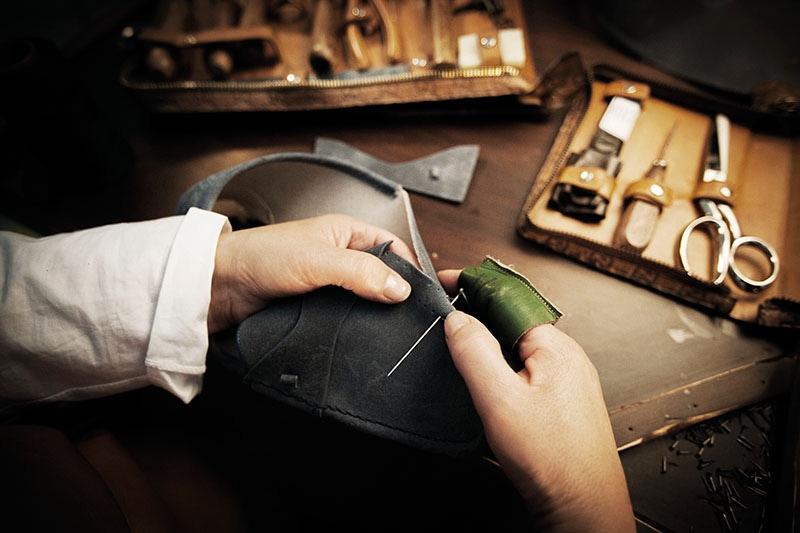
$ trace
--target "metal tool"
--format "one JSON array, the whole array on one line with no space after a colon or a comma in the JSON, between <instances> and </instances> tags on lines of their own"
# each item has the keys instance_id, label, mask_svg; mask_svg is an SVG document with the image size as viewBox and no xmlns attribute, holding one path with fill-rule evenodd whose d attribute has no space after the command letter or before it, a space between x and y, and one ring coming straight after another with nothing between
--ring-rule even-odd
<instances>
[{"instance_id":1,"label":"metal tool","mask_svg":"<svg viewBox=\"0 0 800 533\"><path fill-rule=\"evenodd\" d=\"M205 53L206 66L214 79L227 79L232 73L234 69L234 58L229 46L222 44L213 46L209 46ZM231 28L236 26L236 14L235 10L236 6L228 0L219 0L208 6L208 20L201 21L207 29L218 28Z\"/></svg>"},{"instance_id":2,"label":"metal tool","mask_svg":"<svg viewBox=\"0 0 800 533\"><path fill-rule=\"evenodd\" d=\"M347 44L355 69L361 71L381 66L381 62L374 64L376 58L371 55L367 44L366 37L374 35L378 32L382 32L383 47L386 64L394 65L403 61L402 44L399 28L397 27L394 6L389 4L384 0L347 0L345 18L345 35Z\"/></svg>"},{"instance_id":3,"label":"metal tool","mask_svg":"<svg viewBox=\"0 0 800 533\"><path fill-rule=\"evenodd\" d=\"M701 215L686 226L679 243L679 255L682 267L689 275L695 275L689 264L688 251L690 237L696 229L702 227L711 233L713 242L712 247L715 251L712 282L717 285L721 284L729 273L737 287L749 292L758 292L768 287L776 280L779 269L779 258L775 249L767 242L759 237L743 236L732 207L733 192L728 183L728 166L730 142L730 120L720 113L716 117L711 130L705 169L695 190L694 201ZM737 263L737 251L743 247L752 248L759 252L769 265L769 274L762 279L754 279L745 274Z\"/></svg>"},{"instance_id":4,"label":"metal tool","mask_svg":"<svg viewBox=\"0 0 800 533\"><path fill-rule=\"evenodd\" d=\"M400 366L411 353L429 333L443 318L440 314L428 327L422 334L412 345L408 350L397 362L388 373L386 377L390 377L395 370ZM457 301L461 294L460 292L450 300L451 305Z\"/></svg>"},{"instance_id":5,"label":"metal tool","mask_svg":"<svg viewBox=\"0 0 800 533\"><path fill-rule=\"evenodd\" d=\"M342 54L338 37L338 27L340 23L336 16L341 14L343 7L334 4L333 0L318 0L315 6L311 34L311 48L309 56L309 62L317 75L324 76L340 70L339 62Z\"/></svg>"},{"instance_id":6,"label":"metal tool","mask_svg":"<svg viewBox=\"0 0 800 533\"><path fill-rule=\"evenodd\" d=\"M626 201L625 206L613 238L614 245L636 253L641 253L650 242L663 207L670 203L672 194L670 189L664 185L664 179L668 163L666 159L666 151L675 129L674 124L667 135L657 158L653 160L649 169L642 178L630 184L625 194Z\"/></svg>"},{"instance_id":7,"label":"metal tool","mask_svg":"<svg viewBox=\"0 0 800 533\"><path fill-rule=\"evenodd\" d=\"M431 0L430 7L430 18L432 31L433 47L433 64L434 68L446 69L453 68L457 65L456 50L456 46L452 31L453 8L450 0Z\"/></svg>"},{"instance_id":8,"label":"metal tool","mask_svg":"<svg viewBox=\"0 0 800 533\"><path fill-rule=\"evenodd\" d=\"M187 0L164 0L158 4L153 26L167 32L179 33L183 31L187 21L189 6ZM170 47L154 43L147 51L145 58L145 67L160 80L173 80L179 67L176 58L176 52Z\"/></svg>"},{"instance_id":9,"label":"metal tool","mask_svg":"<svg viewBox=\"0 0 800 533\"><path fill-rule=\"evenodd\" d=\"M369 14L367 9L360 0L347 0L345 21L346 27L345 32L346 40L356 70L366 70L372 66L372 62L369 56L361 26L370 23Z\"/></svg>"},{"instance_id":10,"label":"metal tool","mask_svg":"<svg viewBox=\"0 0 800 533\"><path fill-rule=\"evenodd\" d=\"M571 154L563 171L554 187L548 204L549 208L560 211L564 215L586 222L599 222L604 218L611 193L622 164L618 156L624 144L628 139L641 112L641 102L649 96L649 87L622 80L608 84L606 94L611 97L589 146L579 153Z\"/></svg>"},{"instance_id":11,"label":"metal tool","mask_svg":"<svg viewBox=\"0 0 800 533\"><path fill-rule=\"evenodd\" d=\"M453 9L453 14L458 14L472 10L479 10L484 11L488 14L496 28L499 29L511 27L513 24L506 14L504 4L502 0L468 0L467 2L459 5L455 5Z\"/></svg>"},{"instance_id":12,"label":"metal tool","mask_svg":"<svg viewBox=\"0 0 800 533\"><path fill-rule=\"evenodd\" d=\"M402 44L400 36L400 32L395 21L396 17L393 11L394 4L390 5L384 0L369 0L372 6L380 23L383 34L384 48L389 64L395 64L403 61Z\"/></svg>"},{"instance_id":13,"label":"metal tool","mask_svg":"<svg viewBox=\"0 0 800 533\"><path fill-rule=\"evenodd\" d=\"M430 21L428 14L428 0L405 0L398 12L398 27L403 28L418 28L418 31L399 31L402 41L402 47L406 61L412 69L418 71L427 69L432 60L432 51L433 45Z\"/></svg>"}]
</instances>

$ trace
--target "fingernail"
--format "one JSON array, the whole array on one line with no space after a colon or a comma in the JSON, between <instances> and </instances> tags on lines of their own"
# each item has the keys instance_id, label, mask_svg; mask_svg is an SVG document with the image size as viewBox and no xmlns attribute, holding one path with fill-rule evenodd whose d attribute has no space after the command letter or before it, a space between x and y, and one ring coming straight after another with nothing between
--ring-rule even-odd
<instances>
[{"instance_id":1,"label":"fingernail","mask_svg":"<svg viewBox=\"0 0 800 533\"><path fill-rule=\"evenodd\" d=\"M392 274L387 279L385 284L383 293L386 298L392 301L397 301L395 302L403 301L408 297L411 291L411 286L400 275Z\"/></svg>"},{"instance_id":2,"label":"fingernail","mask_svg":"<svg viewBox=\"0 0 800 533\"><path fill-rule=\"evenodd\" d=\"M469 318L467 314L461 311L455 310L450 313L446 318L446 328L449 334L453 334L463 327L469 323Z\"/></svg>"}]
</instances>

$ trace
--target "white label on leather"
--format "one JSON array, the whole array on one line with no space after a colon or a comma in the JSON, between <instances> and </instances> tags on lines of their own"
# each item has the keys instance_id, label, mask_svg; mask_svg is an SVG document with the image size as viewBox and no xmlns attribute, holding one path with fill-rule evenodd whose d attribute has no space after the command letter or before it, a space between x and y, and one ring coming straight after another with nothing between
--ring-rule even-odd
<instances>
[{"instance_id":1,"label":"white label on leather","mask_svg":"<svg viewBox=\"0 0 800 533\"><path fill-rule=\"evenodd\" d=\"M498 40L502 63L508 65L519 67L524 67L526 60L526 52L523 31L518 28L501 29L498 33Z\"/></svg>"},{"instance_id":2,"label":"white label on leather","mask_svg":"<svg viewBox=\"0 0 800 533\"><path fill-rule=\"evenodd\" d=\"M615 96L611 100L600 121L599 128L624 142L628 140L641 111L641 105L637 102L623 97Z\"/></svg>"},{"instance_id":3,"label":"white label on leather","mask_svg":"<svg viewBox=\"0 0 800 533\"><path fill-rule=\"evenodd\" d=\"M482 61L479 49L479 42L478 35L473 33L459 36L457 44L458 48L458 66L462 68L468 68L480 66Z\"/></svg>"}]
</instances>

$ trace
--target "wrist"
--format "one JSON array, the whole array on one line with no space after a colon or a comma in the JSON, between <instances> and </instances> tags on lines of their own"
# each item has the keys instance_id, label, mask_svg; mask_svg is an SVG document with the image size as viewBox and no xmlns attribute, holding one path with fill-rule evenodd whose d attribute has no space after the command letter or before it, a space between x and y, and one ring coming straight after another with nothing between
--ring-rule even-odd
<instances>
[{"instance_id":1,"label":"wrist","mask_svg":"<svg viewBox=\"0 0 800 533\"><path fill-rule=\"evenodd\" d=\"M230 231L220 235L215 253L214 268L211 281L209 309L207 319L208 333L213 334L231 326L236 322L233 313L233 304L231 295L233 286L232 279L232 263L229 252L230 240Z\"/></svg>"}]
</instances>

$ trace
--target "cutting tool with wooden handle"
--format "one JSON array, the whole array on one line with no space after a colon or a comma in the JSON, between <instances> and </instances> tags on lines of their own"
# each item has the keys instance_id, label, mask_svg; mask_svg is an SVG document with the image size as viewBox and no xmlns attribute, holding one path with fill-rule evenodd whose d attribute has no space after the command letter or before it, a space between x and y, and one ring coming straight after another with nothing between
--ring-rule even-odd
<instances>
[{"instance_id":1,"label":"cutting tool with wooden handle","mask_svg":"<svg viewBox=\"0 0 800 533\"><path fill-rule=\"evenodd\" d=\"M625 199L624 210L617 226L613 240L614 245L635 253L642 253L649 243L655 230L662 209L671 202L672 194L671 189L664 184L667 167L666 151L675 129L675 124L666 137L658 157L653 160L649 169L642 178L630 184L625 192Z\"/></svg>"}]
</instances>

